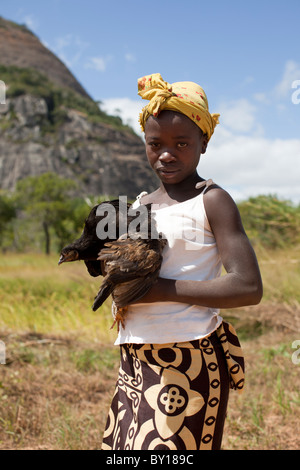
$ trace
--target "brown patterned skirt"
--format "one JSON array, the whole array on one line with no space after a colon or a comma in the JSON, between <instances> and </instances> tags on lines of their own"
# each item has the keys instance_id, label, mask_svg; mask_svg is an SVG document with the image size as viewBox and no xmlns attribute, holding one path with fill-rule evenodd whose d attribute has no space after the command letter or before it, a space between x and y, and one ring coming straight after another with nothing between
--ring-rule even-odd
<instances>
[{"instance_id":1,"label":"brown patterned skirt","mask_svg":"<svg viewBox=\"0 0 300 470\"><path fill-rule=\"evenodd\" d=\"M104 434L102 446L102 450L201 450L220 449L228 400L229 388L242 390L244 383L244 360L239 341L233 328L230 324L223 322L216 332L203 339L189 342L169 344L125 344L120 346L121 360L119 375Z\"/></svg>"}]
</instances>

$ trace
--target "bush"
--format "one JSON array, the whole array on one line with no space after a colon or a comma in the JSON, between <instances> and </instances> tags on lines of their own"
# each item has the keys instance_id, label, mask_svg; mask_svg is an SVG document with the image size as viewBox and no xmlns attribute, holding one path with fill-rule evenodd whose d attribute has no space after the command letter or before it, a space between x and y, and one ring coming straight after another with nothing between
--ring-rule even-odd
<instances>
[{"instance_id":1,"label":"bush","mask_svg":"<svg viewBox=\"0 0 300 470\"><path fill-rule=\"evenodd\" d=\"M260 195L262 196L252 197L238 205L246 232L253 243L258 243L270 248L281 248L292 243L296 244L300 242L300 207L293 205L291 201L279 200L276 196L268 195Z\"/></svg>"}]
</instances>

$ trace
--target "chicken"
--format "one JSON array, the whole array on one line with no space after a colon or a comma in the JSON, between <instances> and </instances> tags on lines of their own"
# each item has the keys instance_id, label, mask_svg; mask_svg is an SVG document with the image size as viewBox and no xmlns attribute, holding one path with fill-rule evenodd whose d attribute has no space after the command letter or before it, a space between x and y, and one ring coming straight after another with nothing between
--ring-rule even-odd
<instances>
[{"instance_id":1,"label":"chicken","mask_svg":"<svg viewBox=\"0 0 300 470\"><path fill-rule=\"evenodd\" d=\"M103 282L93 304L93 310L96 311L111 294L113 296L114 322L112 327L117 323L119 328L120 324L124 327L126 314L128 305L135 302L147 293L158 277L162 260L162 251L167 242L161 235L157 233L151 216L151 205L141 206L141 212L144 218L137 220L137 214L128 215L129 203L125 207L125 215L119 212L124 208L119 205L119 199L102 203L112 205L115 210L111 212L107 221L110 237L105 239L99 239L97 228L99 222L103 221L104 217L97 215L97 209L107 207L99 205L94 207L86 220L83 232L80 238L63 248L58 264L80 260L84 261L91 276L104 276ZM125 232L121 233L125 227Z\"/></svg>"},{"instance_id":2,"label":"chicken","mask_svg":"<svg viewBox=\"0 0 300 470\"><path fill-rule=\"evenodd\" d=\"M104 268L106 272L103 282L94 302L93 310L96 311L111 294L113 299L114 319L113 328L116 323L124 328L126 315L128 309L128 305L137 301L146 294L156 281L159 275L162 259L162 251L167 242L161 235L157 238L144 238L142 233L129 237L125 234L116 241L105 244L105 246L101 251L98 259L104 262Z\"/></svg>"},{"instance_id":3,"label":"chicken","mask_svg":"<svg viewBox=\"0 0 300 470\"><path fill-rule=\"evenodd\" d=\"M112 201L106 201L94 207L93 208L85 221L83 232L79 239L76 240L62 249L58 264L80 260L84 261L90 275L96 277L102 274L101 262L97 260L99 252L107 241L116 240L121 235L119 231L119 200L114 200ZM115 209L114 218L111 217L107 224L111 226L113 232L115 232L115 237L112 238L100 239L97 234L97 225L105 217L97 214L98 208L105 208L107 204L110 205ZM126 208L128 212L130 206L128 203Z\"/></svg>"}]
</instances>

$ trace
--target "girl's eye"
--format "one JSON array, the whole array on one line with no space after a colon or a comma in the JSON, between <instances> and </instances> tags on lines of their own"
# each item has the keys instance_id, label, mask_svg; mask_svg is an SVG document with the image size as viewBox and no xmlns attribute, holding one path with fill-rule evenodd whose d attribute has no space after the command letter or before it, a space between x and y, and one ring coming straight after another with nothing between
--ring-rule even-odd
<instances>
[{"instance_id":1,"label":"girl's eye","mask_svg":"<svg viewBox=\"0 0 300 470\"><path fill-rule=\"evenodd\" d=\"M151 142L153 143L149 143L149 146L153 149L158 149L160 144L156 142Z\"/></svg>"},{"instance_id":2,"label":"girl's eye","mask_svg":"<svg viewBox=\"0 0 300 470\"><path fill-rule=\"evenodd\" d=\"M187 147L187 143L179 143L177 144L179 148L183 148Z\"/></svg>"}]
</instances>

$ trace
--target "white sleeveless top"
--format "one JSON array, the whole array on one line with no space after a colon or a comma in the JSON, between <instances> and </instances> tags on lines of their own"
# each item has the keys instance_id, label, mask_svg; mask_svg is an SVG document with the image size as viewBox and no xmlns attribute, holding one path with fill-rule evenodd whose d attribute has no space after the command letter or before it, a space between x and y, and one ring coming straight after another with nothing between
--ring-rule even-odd
<instances>
[{"instance_id":1,"label":"white sleeveless top","mask_svg":"<svg viewBox=\"0 0 300 470\"><path fill-rule=\"evenodd\" d=\"M193 198L170 206L166 206L153 204L151 210L156 221L157 231L163 233L168 242L162 253L163 260L159 277L180 280L196 280L201 281L213 279L221 275L222 263L217 249L216 242L207 218L203 201L203 195L207 187L212 184L212 180L202 182L206 187L202 193ZM115 344L132 343L140 343L160 344L189 341L202 338L215 331L222 322L218 309L176 302L136 303L129 306L124 329L120 326L120 330ZM140 200L136 200L133 207L138 207Z\"/></svg>"}]
</instances>

